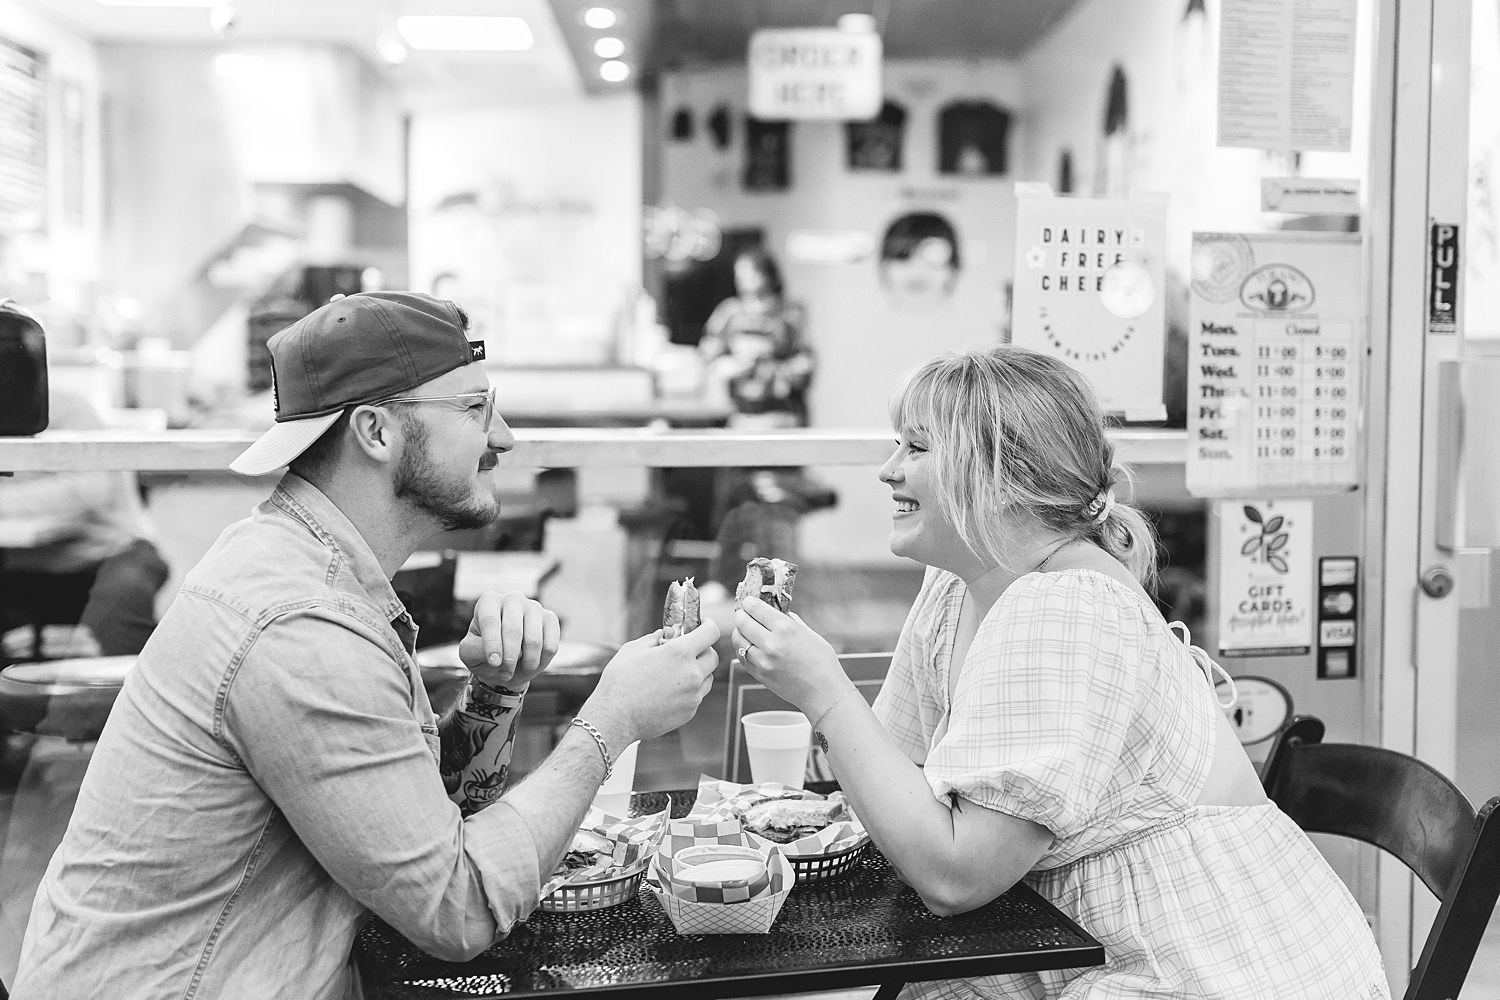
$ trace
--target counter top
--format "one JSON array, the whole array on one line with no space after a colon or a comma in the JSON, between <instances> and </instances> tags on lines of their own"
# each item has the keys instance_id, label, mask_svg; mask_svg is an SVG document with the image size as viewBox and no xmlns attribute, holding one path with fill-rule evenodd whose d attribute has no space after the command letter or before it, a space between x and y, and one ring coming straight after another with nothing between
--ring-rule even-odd
<instances>
[{"instance_id":1,"label":"counter top","mask_svg":"<svg viewBox=\"0 0 1500 1000\"><path fill-rule=\"evenodd\" d=\"M638 428L552 428L517 428L515 452L506 461L518 467L549 468L626 467L821 466L877 466L888 458L894 444L890 430L799 429L761 432ZM256 432L223 430L138 431L47 431L33 437L0 437L0 471L78 471L111 470L200 471L227 473L227 465L258 436ZM1186 459L1186 436L1184 430L1128 429L1111 432L1122 462L1134 465L1181 465Z\"/></svg>"}]
</instances>

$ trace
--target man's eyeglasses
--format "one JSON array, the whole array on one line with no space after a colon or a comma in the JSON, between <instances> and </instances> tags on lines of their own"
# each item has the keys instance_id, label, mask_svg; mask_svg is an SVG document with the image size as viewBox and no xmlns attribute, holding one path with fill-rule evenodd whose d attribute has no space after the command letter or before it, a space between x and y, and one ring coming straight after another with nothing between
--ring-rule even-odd
<instances>
[{"instance_id":1,"label":"man's eyeglasses","mask_svg":"<svg viewBox=\"0 0 1500 1000\"><path fill-rule=\"evenodd\" d=\"M493 420L496 389L492 387L487 390L464 393L441 395L420 395L392 397L376 401L375 405L394 403L416 403L442 401L461 401L470 406L483 402L482 426L487 433Z\"/></svg>"}]
</instances>

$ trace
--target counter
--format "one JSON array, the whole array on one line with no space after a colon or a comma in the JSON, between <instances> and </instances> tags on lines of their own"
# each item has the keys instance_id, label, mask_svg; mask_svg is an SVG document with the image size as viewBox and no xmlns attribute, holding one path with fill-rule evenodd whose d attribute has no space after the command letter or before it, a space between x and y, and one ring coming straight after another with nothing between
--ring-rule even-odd
<instances>
[{"instance_id":1,"label":"counter","mask_svg":"<svg viewBox=\"0 0 1500 1000\"><path fill-rule=\"evenodd\" d=\"M516 448L508 464L535 468L785 466L877 466L888 457L894 445L891 431L814 429L753 432L719 430L657 430L649 428L518 428ZM250 431L48 431L34 437L0 439L0 471L91 470L225 471L230 462L259 435ZM1121 461L1136 466L1183 465L1186 454L1186 434L1182 430L1129 429L1112 432Z\"/></svg>"}]
</instances>

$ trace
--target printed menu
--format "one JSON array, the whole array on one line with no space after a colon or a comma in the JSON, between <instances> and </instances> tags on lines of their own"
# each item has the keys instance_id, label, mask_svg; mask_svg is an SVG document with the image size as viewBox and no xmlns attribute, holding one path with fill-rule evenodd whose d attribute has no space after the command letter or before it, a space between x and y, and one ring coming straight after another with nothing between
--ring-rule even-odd
<instances>
[{"instance_id":1,"label":"printed menu","mask_svg":"<svg viewBox=\"0 0 1500 1000\"><path fill-rule=\"evenodd\" d=\"M1186 481L1190 492L1201 497L1346 491L1358 486L1360 470L1361 383L1365 345L1361 282L1361 245L1359 235L1290 233L1262 234L1195 233L1193 245L1188 368L1188 447Z\"/></svg>"}]
</instances>

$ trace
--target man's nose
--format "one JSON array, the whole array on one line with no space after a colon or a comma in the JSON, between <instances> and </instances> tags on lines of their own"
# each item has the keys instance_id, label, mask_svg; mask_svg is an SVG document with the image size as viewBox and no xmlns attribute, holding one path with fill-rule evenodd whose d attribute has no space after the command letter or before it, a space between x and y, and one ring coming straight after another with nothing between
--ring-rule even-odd
<instances>
[{"instance_id":1,"label":"man's nose","mask_svg":"<svg viewBox=\"0 0 1500 1000\"><path fill-rule=\"evenodd\" d=\"M502 417L497 414L493 418L488 434L488 444L491 450L503 454L513 450L516 442L512 431Z\"/></svg>"}]
</instances>

